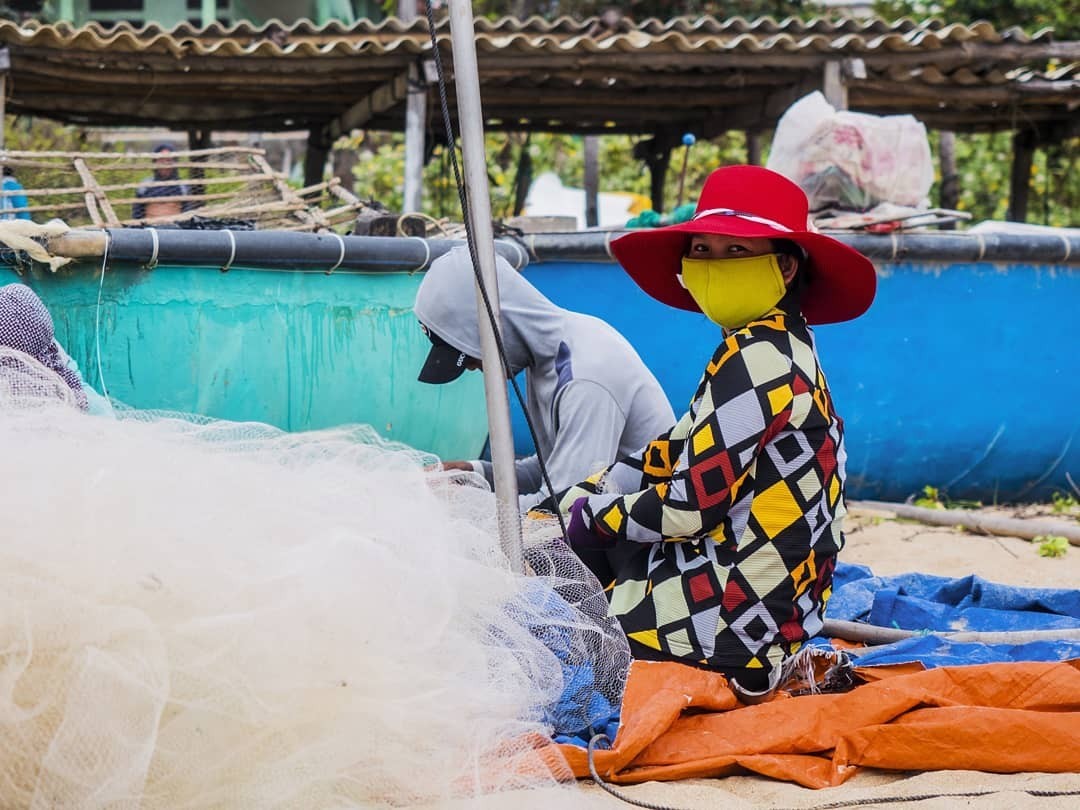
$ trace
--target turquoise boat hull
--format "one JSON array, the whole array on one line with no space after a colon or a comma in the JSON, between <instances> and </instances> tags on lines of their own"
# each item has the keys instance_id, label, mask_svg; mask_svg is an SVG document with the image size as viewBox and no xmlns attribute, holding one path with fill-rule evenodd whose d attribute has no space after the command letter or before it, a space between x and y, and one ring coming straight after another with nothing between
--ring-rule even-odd
<instances>
[{"instance_id":1,"label":"turquoise boat hull","mask_svg":"<svg viewBox=\"0 0 1080 810\"><path fill-rule=\"evenodd\" d=\"M78 364L87 382L114 399L136 408L173 410L238 421L258 421L296 432L352 423L371 424L382 436L448 458L475 457L482 449L487 431L482 379L473 374L450 386L429 386L415 380L430 345L410 310L421 275L408 273L332 274L235 268L224 274L213 268L159 266L150 272L128 264L108 267L98 312L99 268L82 264L55 274L36 272L25 277L0 269L0 283L19 280L35 288L52 312L57 338ZM98 341L101 349L100 374L97 353Z\"/></svg>"}]
</instances>

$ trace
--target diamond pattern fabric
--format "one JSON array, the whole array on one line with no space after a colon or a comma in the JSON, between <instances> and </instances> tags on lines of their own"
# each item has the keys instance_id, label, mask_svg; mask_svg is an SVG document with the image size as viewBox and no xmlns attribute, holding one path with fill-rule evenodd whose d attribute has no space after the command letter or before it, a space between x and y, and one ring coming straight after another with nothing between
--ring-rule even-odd
<instances>
[{"instance_id":1,"label":"diamond pattern fabric","mask_svg":"<svg viewBox=\"0 0 1080 810\"><path fill-rule=\"evenodd\" d=\"M844 469L843 424L835 411L810 330L801 316L776 309L725 338L710 360L687 411L671 431L559 497L564 512L578 497L587 497L583 515L593 531L612 538L610 609L634 641L674 658L727 671L750 669L772 670L821 628L836 556L842 545ZM634 553L634 547L648 547L648 553Z\"/></svg>"}]
</instances>

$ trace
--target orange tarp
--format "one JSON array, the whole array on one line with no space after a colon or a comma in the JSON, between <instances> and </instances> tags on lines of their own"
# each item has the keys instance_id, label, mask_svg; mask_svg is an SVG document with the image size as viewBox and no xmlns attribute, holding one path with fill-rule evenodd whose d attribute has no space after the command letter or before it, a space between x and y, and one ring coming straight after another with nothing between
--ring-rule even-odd
<instances>
[{"instance_id":1,"label":"orange tarp","mask_svg":"<svg viewBox=\"0 0 1080 810\"><path fill-rule=\"evenodd\" d=\"M819 789L843 783L862 766L903 770L969 769L996 772L1080 772L1080 663L1007 663L941 668L915 672L903 668L887 678L888 667L874 668L878 679L846 693L790 697L781 693L769 702L752 706L739 705L723 676L677 663L633 662L622 707L620 727L612 749L595 751L596 770L605 780L625 784L647 781L724 776L745 770ZM577 778L590 776L586 750L566 743L557 747Z\"/></svg>"}]
</instances>

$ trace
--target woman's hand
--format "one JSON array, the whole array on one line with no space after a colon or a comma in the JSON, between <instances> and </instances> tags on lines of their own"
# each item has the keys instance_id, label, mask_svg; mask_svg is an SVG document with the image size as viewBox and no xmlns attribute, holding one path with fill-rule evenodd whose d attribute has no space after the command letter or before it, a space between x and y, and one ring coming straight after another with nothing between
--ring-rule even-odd
<instances>
[{"instance_id":1,"label":"woman's hand","mask_svg":"<svg viewBox=\"0 0 1080 810\"><path fill-rule=\"evenodd\" d=\"M474 472L474 468L472 463L468 461L444 461L438 464L426 465L425 472L454 471Z\"/></svg>"},{"instance_id":2,"label":"woman's hand","mask_svg":"<svg viewBox=\"0 0 1080 810\"><path fill-rule=\"evenodd\" d=\"M591 528L587 524L583 511L588 501L588 497L581 497L574 501L569 510L569 520L567 524L566 541L571 548L598 549L610 548L614 543L615 537L594 524Z\"/></svg>"}]
</instances>

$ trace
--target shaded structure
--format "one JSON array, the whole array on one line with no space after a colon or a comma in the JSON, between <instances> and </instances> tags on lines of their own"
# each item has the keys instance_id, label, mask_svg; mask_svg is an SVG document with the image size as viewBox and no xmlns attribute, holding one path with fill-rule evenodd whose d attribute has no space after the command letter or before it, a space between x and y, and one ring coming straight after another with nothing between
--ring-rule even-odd
<instances>
[{"instance_id":1,"label":"shaded structure","mask_svg":"<svg viewBox=\"0 0 1080 810\"><path fill-rule=\"evenodd\" d=\"M1030 36L1015 28L999 32L987 22L945 25L937 21L721 20L707 17L606 25L600 20L476 20L476 39L485 115L488 129L588 134L631 133L653 136L639 150L654 174L654 190L661 190L671 148L685 131L707 138L735 128L753 134L772 128L786 108L805 93L821 88L834 105L876 114L912 113L930 127L948 131L1017 130L1019 153L1080 133L1080 42L1057 42L1049 30ZM93 125L165 125L192 133L197 146L211 129L310 130L307 184L318 182L333 139L355 128L405 130L410 70L415 83L433 80L427 20L269 25L132 27L122 23L112 27L0 23L0 41L9 48L13 83L7 111ZM438 29L446 65L452 65L445 21ZM1040 70L1049 59L1059 63L1053 71ZM428 104L437 103L437 94L428 87Z\"/></svg>"}]
</instances>

